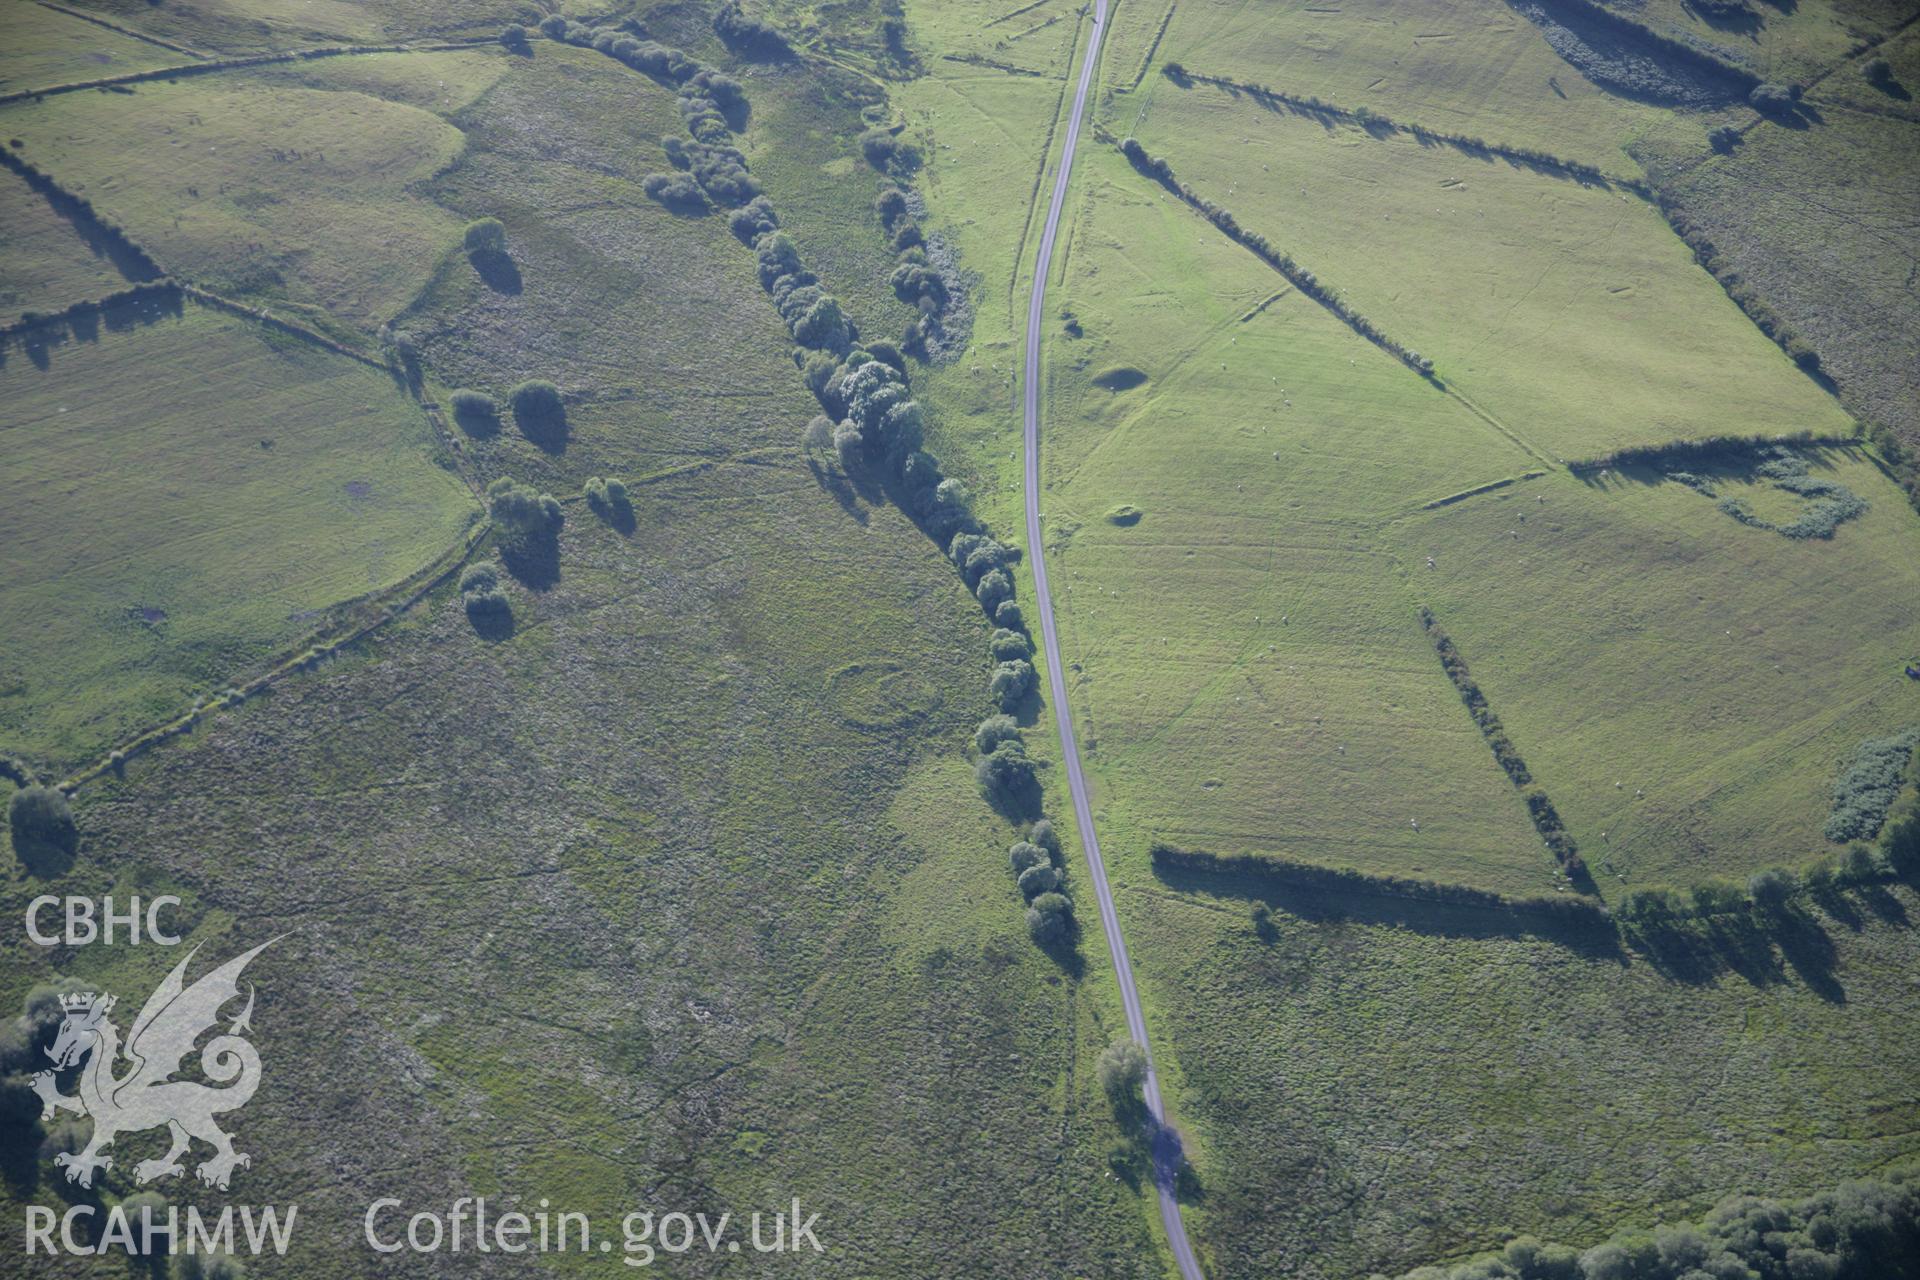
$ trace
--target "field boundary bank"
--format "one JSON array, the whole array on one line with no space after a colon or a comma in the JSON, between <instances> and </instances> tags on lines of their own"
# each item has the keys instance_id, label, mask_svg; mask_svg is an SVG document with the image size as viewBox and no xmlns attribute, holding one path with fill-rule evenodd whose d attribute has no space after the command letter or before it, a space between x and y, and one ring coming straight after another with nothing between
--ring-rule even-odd
<instances>
[{"instance_id":1,"label":"field boundary bank","mask_svg":"<svg viewBox=\"0 0 1920 1280\"><path fill-rule=\"evenodd\" d=\"M1544 470L1532 470L1519 475L1506 477L1422 503L1420 510L1437 510L1527 481L1539 478L1547 474Z\"/></svg>"},{"instance_id":2,"label":"field boundary bank","mask_svg":"<svg viewBox=\"0 0 1920 1280\"><path fill-rule=\"evenodd\" d=\"M1244 94L1270 109L1285 107L1290 113L1321 121L1331 120L1351 124L1374 136L1399 134L1409 136L1426 145L1446 146L1475 158L1499 158L1524 171L1606 189L1622 188L1650 201L1655 198L1654 188L1644 179L1611 174L1595 166L1534 149L1429 128L1418 123L1405 123L1365 107L1347 108L1310 95L1300 95L1197 71L1169 62L1164 74L1184 89L1188 82L1211 85L1231 95Z\"/></svg>"},{"instance_id":3,"label":"field boundary bank","mask_svg":"<svg viewBox=\"0 0 1920 1280\"><path fill-rule=\"evenodd\" d=\"M210 55L185 45L169 41L112 21L108 19L47 0L37 0L41 7L66 16L104 28L131 39L199 59L207 59Z\"/></svg>"},{"instance_id":4,"label":"field boundary bank","mask_svg":"<svg viewBox=\"0 0 1920 1280\"><path fill-rule=\"evenodd\" d=\"M1116 88L1115 92L1137 92L1151 69L1152 64L1177 9L1177 0L1173 1L1168 7L1129 86L1122 90Z\"/></svg>"},{"instance_id":5,"label":"field boundary bank","mask_svg":"<svg viewBox=\"0 0 1920 1280\"><path fill-rule=\"evenodd\" d=\"M95 89L113 90L134 84L175 80L220 72L353 55L459 51L489 47L498 43L493 37L423 44L408 43L357 46L335 45L283 52L216 59L84 81L69 82L0 94L0 106L52 96Z\"/></svg>"},{"instance_id":6,"label":"field boundary bank","mask_svg":"<svg viewBox=\"0 0 1920 1280\"><path fill-rule=\"evenodd\" d=\"M330 612L349 615L373 611L358 623L343 618L344 628L319 629L288 649L264 671L205 699L186 712L137 733L102 758L67 775L56 786L69 793L174 738L194 732L203 716L218 709L238 706L296 673L315 669L350 646L406 613L436 588L451 580L493 529L492 522L477 512L475 522L456 544L389 588L327 606Z\"/></svg>"}]
</instances>

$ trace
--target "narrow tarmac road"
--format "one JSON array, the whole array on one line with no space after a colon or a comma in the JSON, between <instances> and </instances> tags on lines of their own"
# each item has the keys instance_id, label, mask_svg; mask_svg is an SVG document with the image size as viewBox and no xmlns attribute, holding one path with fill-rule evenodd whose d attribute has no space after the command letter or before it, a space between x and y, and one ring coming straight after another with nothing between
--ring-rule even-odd
<instances>
[{"instance_id":1,"label":"narrow tarmac road","mask_svg":"<svg viewBox=\"0 0 1920 1280\"><path fill-rule=\"evenodd\" d=\"M1143 1090L1152 1125L1153 1174L1164 1228L1182 1280L1204 1280L1185 1231L1175 1190L1179 1146L1167 1126L1142 1008L1102 859L1068 701L1067 685L1059 649L1043 547L1040 507L1039 450L1040 367L1046 284L1086 105L1106 29L1107 0L1096 0L1093 30L1080 70L1062 154L1036 258L1027 324L1024 387L1025 501L1027 544L1036 586L1036 607L1068 781L1082 841L1132 1039L1146 1051L1149 1063Z\"/></svg>"}]
</instances>

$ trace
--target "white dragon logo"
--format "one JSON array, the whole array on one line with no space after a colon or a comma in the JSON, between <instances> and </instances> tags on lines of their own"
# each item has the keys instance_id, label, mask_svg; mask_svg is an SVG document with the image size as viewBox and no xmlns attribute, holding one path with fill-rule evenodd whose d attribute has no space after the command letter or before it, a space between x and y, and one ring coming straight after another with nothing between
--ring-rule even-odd
<instances>
[{"instance_id":1,"label":"white dragon logo","mask_svg":"<svg viewBox=\"0 0 1920 1280\"><path fill-rule=\"evenodd\" d=\"M112 995L88 993L61 996L65 1018L48 1053L56 1068L33 1075L32 1088L43 1101L43 1122L64 1109L93 1119L92 1138L81 1152L55 1155L68 1180L90 1188L95 1169L112 1167L112 1158L101 1154L120 1134L167 1126L173 1144L163 1158L139 1161L133 1173L137 1184L184 1173L181 1161L195 1138L214 1147L215 1154L198 1165L196 1174L204 1183L226 1190L234 1168L250 1166L250 1156L234 1151L231 1138L215 1123L214 1116L239 1109L252 1097L260 1081L261 1063L255 1048L241 1034L251 1030L253 991L249 985L245 1010L201 1049L200 1066L205 1076L223 1088L172 1079L202 1033L219 1023L221 1007L238 997L240 973L272 940L243 954L187 986L183 977L197 944L147 999L122 1050L118 1030L107 1016L116 1002ZM58 1093L54 1077L89 1056L73 1096ZM118 1079L113 1072L117 1052L132 1064Z\"/></svg>"}]
</instances>

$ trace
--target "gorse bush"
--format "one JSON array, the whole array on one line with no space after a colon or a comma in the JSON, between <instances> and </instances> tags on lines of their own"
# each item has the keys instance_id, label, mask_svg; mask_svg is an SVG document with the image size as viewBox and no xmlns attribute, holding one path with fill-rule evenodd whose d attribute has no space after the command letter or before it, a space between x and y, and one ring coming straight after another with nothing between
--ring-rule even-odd
<instances>
[{"instance_id":1,"label":"gorse bush","mask_svg":"<svg viewBox=\"0 0 1920 1280\"><path fill-rule=\"evenodd\" d=\"M891 130L884 127L876 127L862 134L859 141L864 157L876 169L896 177L907 177L920 167L922 158L917 148L903 141Z\"/></svg>"},{"instance_id":2,"label":"gorse bush","mask_svg":"<svg viewBox=\"0 0 1920 1280\"><path fill-rule=\"evenodd\" d=\"M463 595L493 590L498 584L498 573L492 565L476 563L464 570L459 580L459 589Z\"/></svg>"},{"instance_id":3,"label":"gorse bush","mask_svg":"<svg viewBox=\"0 0 1920 1280\"><path fill-rule=\"evenodd\" d=\"M1912 754L1920 742L1920 728L1913 728L1892 736L1862 743L1843 769L1835 785L1830 815L1822 833L1834 843L1871 838L1879 833L1890 808L1904 784Z\"/></svg>"},{"instance_id":4,"label":"gorse bush","mask_svg":"<svg viewBox=\"0 0 1920 1280\"><path fill-rule=\"evenodd\" d=\"M468 430L491 431L498 426L498 406L490 394L468 389L460 389L451 393L450 404L455 421Z\"/></svg>"},{"instance_id":5,"label":"gorse bush","mask_svg":"<svg viewBox=\"0 0 1920 1280\"><path fill-rule=\"evenodd\" d=\"M596 514L616 525L631 524L633 511L629 494L624 482L616 478L606 479L596 476L588 479L583 487L583 495L589 506Z\"/></svg>"}]
</instances>

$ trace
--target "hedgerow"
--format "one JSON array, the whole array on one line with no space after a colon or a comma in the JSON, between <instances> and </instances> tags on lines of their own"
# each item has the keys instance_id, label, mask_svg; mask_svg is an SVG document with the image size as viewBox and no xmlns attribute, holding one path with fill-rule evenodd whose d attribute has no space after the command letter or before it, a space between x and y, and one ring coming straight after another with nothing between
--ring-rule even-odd
<instances>
[{"instance_id":1,"label":"hedgerow","mask_svg":"<svg viewBox=\"0 0 1920 1280\"><path fill-rule=\"evenodd\" d=\"M1231 212L1194 192L1176 177L1168 161L1148 154L1136 138L1124 138L1119 147L1136 169L1157 181L1228 236L1280 273L1304 294L1315 300L1356 332L1424 377L1435 377L1433 361L1389 337L1349 304L1330 286L1275 247L1261 234L1241 227Z\"/></svg>"},{"instance_id":2,"label":"hedgerow","mask_svg":"<svg viewBox=\"0 0 1920 1280\"><path fill-rule=\"evenodd\" d=\"M1532 785L1532 775L1483 694L1449 635L1439 626L1431 610L1423 605L1419 611L1421 623L1441 660L1442 666L1482 733L1497 760L1515 787L1521 789L1535 830L1574 886L1591 892L1592 880L1574 840L1565 830L1556 810L1544 790Z\"/></svg>"}]
</instances>

